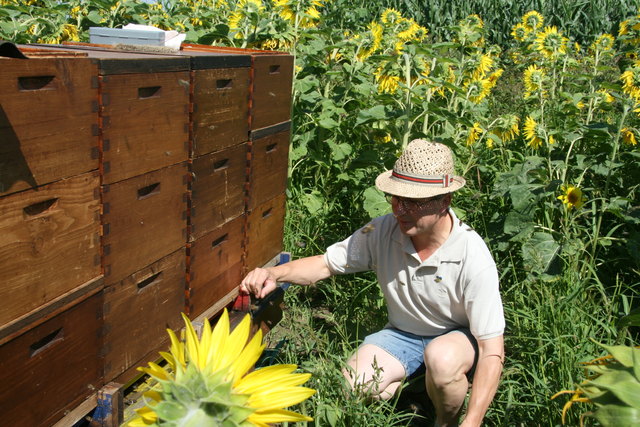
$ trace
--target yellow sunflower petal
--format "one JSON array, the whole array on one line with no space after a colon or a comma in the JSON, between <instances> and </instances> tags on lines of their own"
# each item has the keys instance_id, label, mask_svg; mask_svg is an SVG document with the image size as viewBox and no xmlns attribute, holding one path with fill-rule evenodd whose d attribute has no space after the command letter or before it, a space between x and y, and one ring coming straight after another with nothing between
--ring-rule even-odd
<instances>
[{"instance_id":1,"label":"yellow sunflower petal","mask_svg":"<svg viewBox=\"0 0 640 427\"><path fill-rule=\"evenodd\" d=\"M232 375L234 386L236 386L242 378L257 361L267 345L262 343L262 339L261 334L255 334L251 340L243 350L240 356L233 363L230 368Z\"/></svg>"},{"instance_id":2,"label":"yellow sunflower petal","mask_svg":"<svg viewBox=\"0 0 640 427\"><path fill-rule=\"evenodd\" d=\"M221 360L221 367L225 367L231 365L240 355L247 342L251 327L251 319L248 313L239 324L234 329L230 334L228 338L223 360ZM260 336L261 336L260 330L259 332Z\"/></svg>"},{"instance_id":3,"label":"yellow sunflower petal","mask_svg":"<svg viewBox=\"0 0 640 427\"><path fill-rule=\"evenodd\" d=\"M186 349L189 360L195 364L198 369L202 368L199 364L199 344L196 331L195 331L191 322L183 312L182 316L185 323L186 333Z\"/></svg>"},{"instance_id":4,"label":"yellow sunflower petal","mask_svg":"<svg viewBox=\"0 0 640 427\"><path fill-rule=\"evenodd\" d=\"M254 423L260 423L261 425L265 425L283 422L289 422L310 421L314 420L312 418L298 413L281 409L274 409L276 410L260 411L256 411L248 417L248 420Z\"/></svg>"},{"instance_id":5,"label":"yellow sunflower petal","mask_svg":"<svg viewBox=\"0 0 640 427\"><path fill-rule=\"evenodd\" d=\"M147 406L143 407L135 410L136 414L144 421L147 423L151 423L155 422L158 418L158 417L155 411L151 408Z\"/></svg>"},{"instance_id":6,"label":"yellow sunflower petal","mask_svg":"<svg viewBox=\"0 0 640 427\"><path fill-rule=\"evenodd\" d=\"M221 363L226 350L229 334L229 318L227 310L225 308L211 334L211 345L215 352L211 359L211 365L210 367L212 373L222 368Z\"/></svg>"},{"instance_id":7,"label":"yellow sunflower petal","mask_svg":"<svg viewBox=\"0 0 640 427\"><path fill-rule=\"evenodd\" d=\"M273 365L256 370L246 375L239 383L237 388L241 394L247 390L252 389L266 383L269 383L271 380L290 373L297 369L297 365L287 364L280 365Z\"/></svg>"},{"instance_id":8,"label":"yellow sunflower petal","mask_svg":"<svg viewBox=\"0 0 640 427\"><path fill-rule=\"evenodd\" d=\"M284 387L276 390L260 393L256 393L252 394L247 402L248 406L261 410L278 409L289 407L301 402L307 399L314 394L315 394L316 390L304 387Z\"/></svg>"}]
</instances>

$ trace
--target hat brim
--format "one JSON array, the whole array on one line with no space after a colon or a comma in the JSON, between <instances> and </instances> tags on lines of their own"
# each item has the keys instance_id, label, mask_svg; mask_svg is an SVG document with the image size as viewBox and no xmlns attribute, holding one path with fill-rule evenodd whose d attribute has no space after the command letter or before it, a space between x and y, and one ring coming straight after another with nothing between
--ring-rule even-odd
<instances>
[{"instance_id":1,"label":"hat brim","mask_svg":"<svg viewBox=\"0 0 640 427\"><path fill-rule=\"evenodd\" d=\"M453 182L447 187L413 183L399 180L399 179L392 177L392 170L381 173L376 179L375 184L378 189L385 193L402 197L411 198L426 198L454 192L463 187L466 183L465 179L459 176L453 176Z\"/></svg>"}]
</instances>

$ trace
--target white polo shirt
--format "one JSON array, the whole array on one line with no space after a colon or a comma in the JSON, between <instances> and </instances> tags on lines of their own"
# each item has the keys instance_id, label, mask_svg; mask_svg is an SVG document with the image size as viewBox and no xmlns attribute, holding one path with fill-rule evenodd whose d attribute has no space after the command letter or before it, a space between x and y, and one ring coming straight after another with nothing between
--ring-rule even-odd
<instances>
[{"instance_id":1,"label":"white polo shirt","mask_svg":"<svg viewBox=\"0 0 640 427\"><path fill-rule=\"evenodd\" d=\"M333 274L343 274L374 270L387 302L389 325L404 331L423 336L439 335L460 327L468 327L477 339L486 339L503 335L505 324L496 265L485 243L475 231L456 217L452 210L453 228L447 240L425 262L421 261L410 238L402 233L394 216L390 214L375 219L346 239L329 247L323 257Z\"/></svg>"}]
</instances>

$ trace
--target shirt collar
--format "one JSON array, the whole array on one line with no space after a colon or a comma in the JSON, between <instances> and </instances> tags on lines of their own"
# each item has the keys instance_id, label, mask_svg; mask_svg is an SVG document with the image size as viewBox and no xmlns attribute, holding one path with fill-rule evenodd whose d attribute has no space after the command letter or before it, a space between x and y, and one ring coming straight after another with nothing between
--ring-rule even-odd
<instances>
[{"instance_id":1,"label":"shirt collar","mask_svg":"<svg viewBox=\"0 0 640 427\"><path fill-rule=\"evenodd\" d=\"M461 235L468 226L458 219L453 210L449 207L449 213L453 223L451 232L447 239L436 251L433 255L423 262L421 262L421 266L428 266L437 267L443 262L461 262L462 260L464 242ZM393 241L399 243L404 252L420 262L420 259L410 238L401 232L401 231L394 217L395 224L392 236Z\"/></svg>"}]
</instances>

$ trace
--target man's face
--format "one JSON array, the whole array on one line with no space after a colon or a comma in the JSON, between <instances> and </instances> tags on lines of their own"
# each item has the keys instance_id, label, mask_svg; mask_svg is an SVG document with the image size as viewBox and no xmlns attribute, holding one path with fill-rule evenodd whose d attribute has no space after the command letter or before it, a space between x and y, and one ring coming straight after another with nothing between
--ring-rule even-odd
<instances>
[{"instance_id":1,"label":"man's face","mask_svg":"<svg viewBox=\"0 0 640 427\"><path fill-rule=\"evenodd\" d=\"M446 215L450 202L450 194L443 195L422 199L414 199L404 198L397 196L391 196L391 200L392 210L402 232L410 237L431 232L434 226L443 215Z\"/></svg>"}]
</instances>

